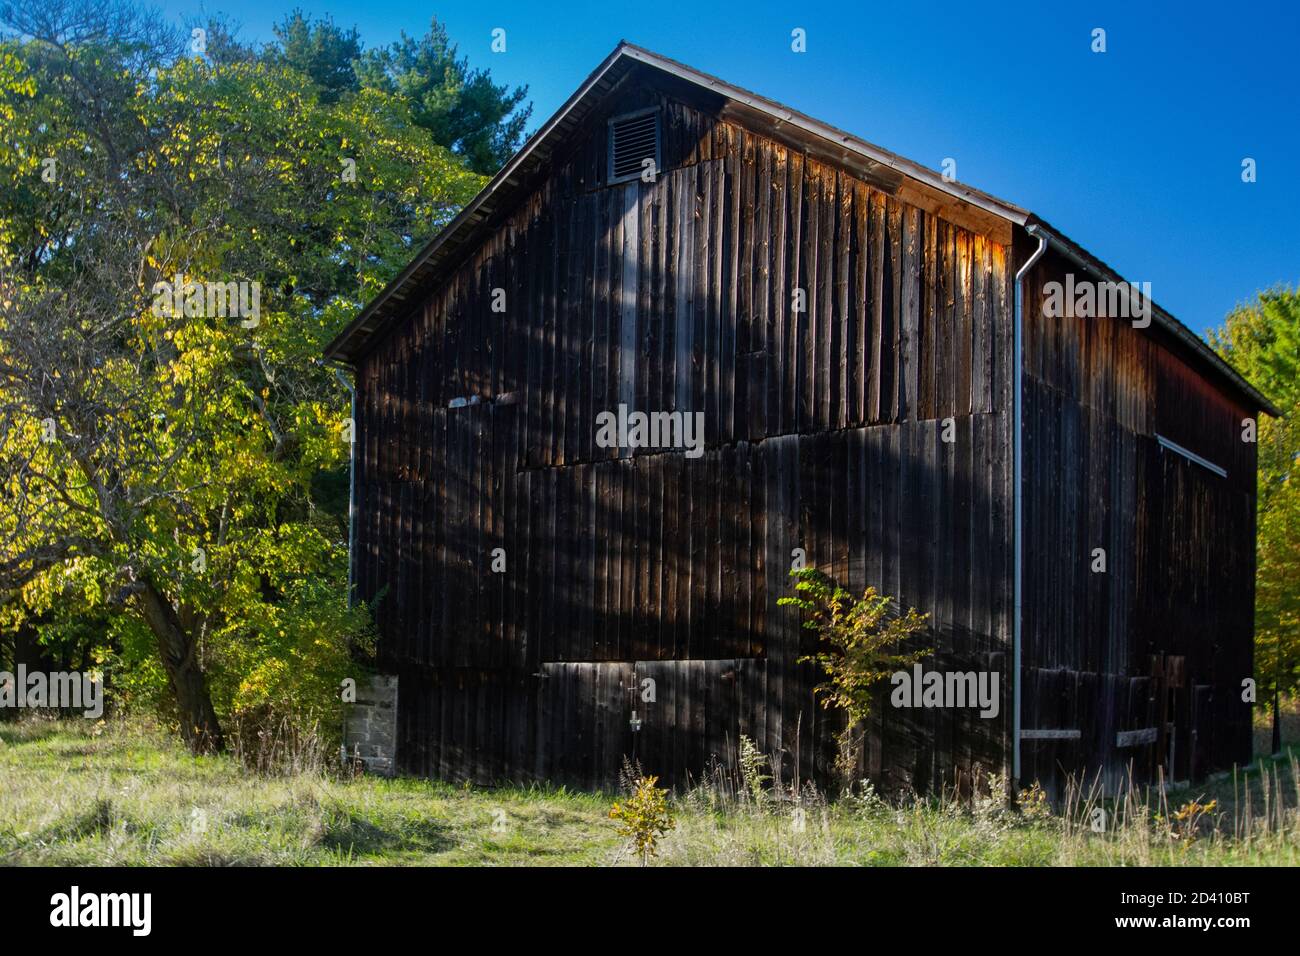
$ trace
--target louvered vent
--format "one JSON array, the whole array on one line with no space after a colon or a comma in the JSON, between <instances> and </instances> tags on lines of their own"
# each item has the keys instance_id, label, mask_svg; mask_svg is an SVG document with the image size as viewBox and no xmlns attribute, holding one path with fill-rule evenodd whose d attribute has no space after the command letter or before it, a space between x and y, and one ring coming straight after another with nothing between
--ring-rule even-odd
<instances>
[{"instance_id":1,"label":"louvered vent","mask_svg":"<svg viewBox=\"0 0 1300 956\"><path fill-rule=\"evenodd\" d=\"M615 183L641 177L646 159L653 160L656 172L660 167L659 113L657 108L613 118L609 122L609 183Z\"/></svg>"}]
</instances>

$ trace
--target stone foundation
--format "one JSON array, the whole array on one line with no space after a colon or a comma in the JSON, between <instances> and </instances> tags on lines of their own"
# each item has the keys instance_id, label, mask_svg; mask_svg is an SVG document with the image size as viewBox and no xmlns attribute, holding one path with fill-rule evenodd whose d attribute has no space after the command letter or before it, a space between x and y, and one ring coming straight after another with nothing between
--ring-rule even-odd
<instances>
[{"instance_id":1,"label":"stone foundation","mask_svg":"<svg viewBox=\"0 0 1300 956\"><path fill-rule=\"evenodd\" d=\"M398 678L394 675L376 674L358 680L356 702L346 705L343 737L347 760L360 762L366 772L384 776L393 776L395 771L395 754Z\"/></svg>"}]
</instances>

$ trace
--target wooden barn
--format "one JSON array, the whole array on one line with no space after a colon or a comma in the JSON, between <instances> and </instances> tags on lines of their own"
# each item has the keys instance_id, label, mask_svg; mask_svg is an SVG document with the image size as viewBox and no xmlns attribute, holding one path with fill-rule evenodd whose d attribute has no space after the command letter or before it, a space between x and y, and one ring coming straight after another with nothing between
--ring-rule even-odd
<instances>
[{"instance_id":1,"label":"wooden barn","mask_svg":"<svg viewBox=\"0 0 1300 956\"><path fill-rule=\"evenodd\" d=\"M778 104L636 46L621 43L467 207L329 345L325 356L355 370L353 569L355 595L376 605L380 670L397 677L396 766L407 773L484 782L543 778L590 788L611 783L626 756L676 785L734 761L742 734L770 755L783 781L828 777L842 720L815 704L812 666L799 660L817 640L778 599L791 593L788 573L800 553L857 593L872 585L931 615L929 672L997 674L997 706L894 706L885 687L855 770L887 790L931 791L993 773L1058 789L1066 775L1188 779L1250 759L1250 712L1241 683L1252 674L1256 449L1242 429L1270 403L1149 296L1096 295L1096 308L1049 316L1053 285L1121 283L1113 271L1038 217ZM639 411L703 423L697 443L601 441L600 420Z\"/></svg>"}]
</instances>

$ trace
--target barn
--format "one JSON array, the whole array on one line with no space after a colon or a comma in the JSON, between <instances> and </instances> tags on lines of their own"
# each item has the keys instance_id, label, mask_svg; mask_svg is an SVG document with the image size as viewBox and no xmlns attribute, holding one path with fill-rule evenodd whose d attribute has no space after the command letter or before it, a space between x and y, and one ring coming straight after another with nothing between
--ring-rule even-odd
<instances>
[{"instance_id":1,"label":"barn","mask_svg":"<svg viewBox=\"0 0 1300 956\"><path fill-rule=\"evenodd\" d=\"M629 43L621 43L463 211L327 346L326 358L355 372L351 563L355 597L373 603L380 637L377 665L396 692L395 766L406 773L483 782L543 779L587 788L609 785L627 757L678 786L735 762L742 735L768 754L784 783L830 777L843 718L816 705L812 664L800 660L817 642L788 605L790 568L804 560L858 593L870 584L929 615L925 671L988 678L993 706L883 691L850 768L888 791L964 788L992 773L1058 790L1069 775L1122 783L1194 778L1250 760L1251 712L1241 690L1252 669L1256 451L1249 424L1273 406L1186 327L1043 219L776 103Z\"/></svg>"}]
</instances>

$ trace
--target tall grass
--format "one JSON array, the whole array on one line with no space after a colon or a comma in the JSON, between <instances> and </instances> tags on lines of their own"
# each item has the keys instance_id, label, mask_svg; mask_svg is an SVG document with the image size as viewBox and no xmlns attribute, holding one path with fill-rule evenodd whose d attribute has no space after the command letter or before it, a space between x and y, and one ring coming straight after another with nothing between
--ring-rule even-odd
<instances>
[{"instance_id":1,"label":"tall grass","mask_svg":"<svg viewBox=\"0 0 1300 956\"><path fill-rule=\"evenodd\" d=\"M554 786L477 788L423 780L347 776L312 741L268 735L238 744L233 755L194 758L157 728L137 722L27 721L0 727L0 864L149 865L193 864L350 865L360 864L623 865L632 862L607 815L614 794L579 794ZM779 775L772 761L742 740L733 762L717 761L670 805L677 824L660 845L655 865L1300 865L1300 772L1295 754L1188 789L1129 787L1105 796L1096 781L1072 785L1055 811L1031 791L1009 810L997 779L934 796L885 800L863 781L833 799L809 784L772 786ZM643 768L628 765L626 778L640 777ZM1096 828L1097 810L1105 812L1105 825Z\"/></svg>"},{"instance_id":2,"label":"tall grass","mask_svg":"<svg viewBox=\"0 0 1300 956\"><path fill-rule=\"evenodd\" d=\"M828 865L874 863L901 865L1052 865L1075 866L1300 864L1300 768L1294 750L1282 760L1264 761L1254 770L1223 775L1197 788L1170 788L1161 781L1146 787L1126 781L1117 793L1104 794L1099 778L1069 780L1059 807L1052 808L1037 785L1021 792L1016 809L1007 806L1005 780L990 776L980 787L955 786L937 795L882 799L865 780L834 801L806 781L801 787L769 788L757 795L742 768L713 765L703 778L676 799L680 826L663 842L660 863L692 865Z\"/></svg>"},{"instance_id":3,"label":"tall grass","mask_svg":"<svg viewBox=\"0 0 1300 956\"><path fill-rule=\"evenodd\" d=\"M228 745L233 756L250 771L263 776L318 776L341 772L352 774L351 764L340 766L341 758L317 723L302 724L289 718L270 715L253 717L234 721L228 734Z\"/></svg>"}]
</instances>

